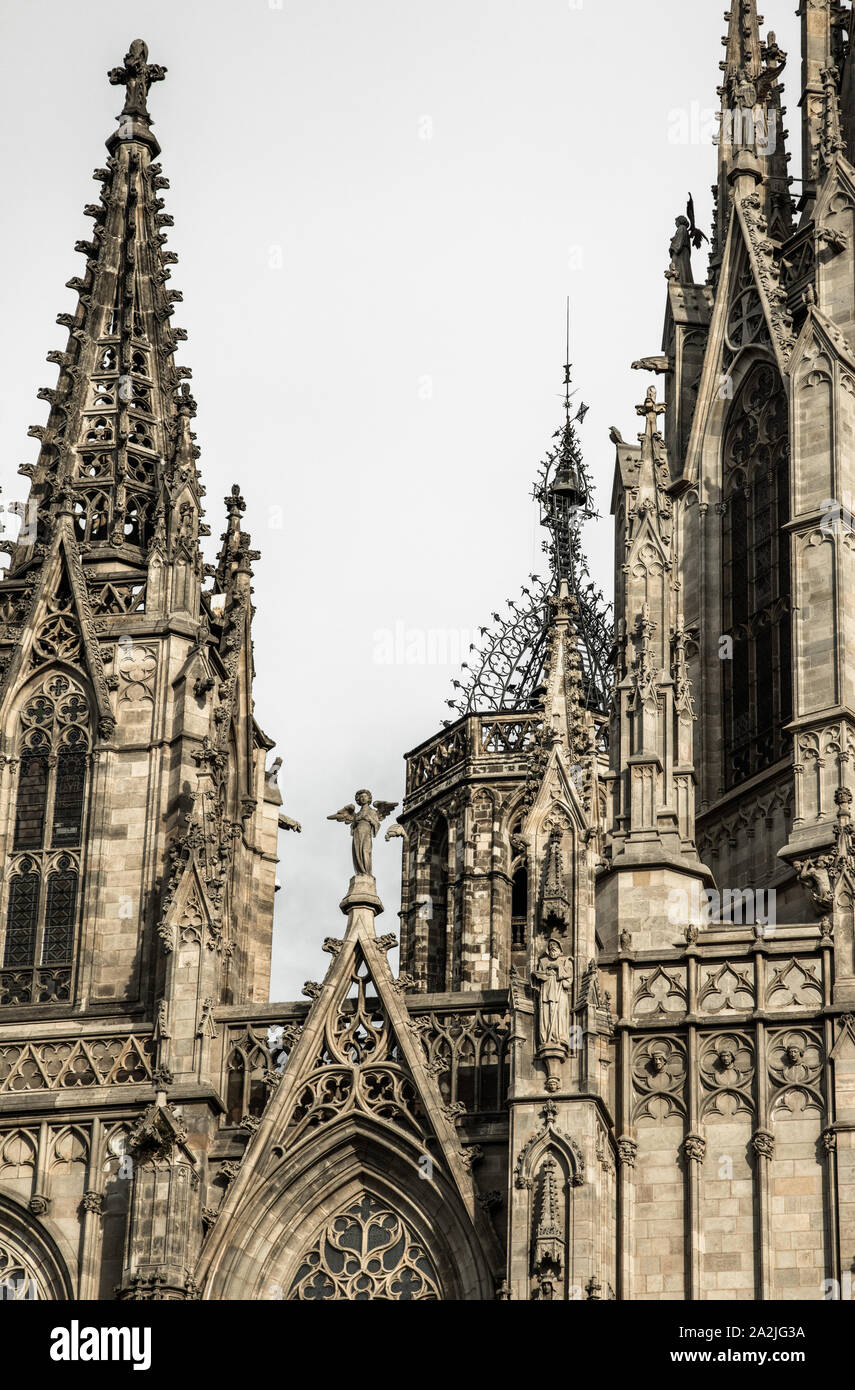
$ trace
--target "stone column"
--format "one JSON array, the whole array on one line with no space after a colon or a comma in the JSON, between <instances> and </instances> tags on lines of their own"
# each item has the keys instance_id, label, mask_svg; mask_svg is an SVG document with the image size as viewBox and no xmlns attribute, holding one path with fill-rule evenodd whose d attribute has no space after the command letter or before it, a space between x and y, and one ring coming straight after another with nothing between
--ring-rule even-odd
<instances>
[{"instance_id":1,"label":"stone column","mask_svg":"<svg viewBox=\"0 0 855 1390\"><path fill-rule=\"evenodd\" d=\"M684 1139L681 1149L686 1172L686 1216L685 1220L687 1244L687 1300L696 1302L700 1297L700 1170L704 1162L706 1153L706 1140L698 1134L690 1133Z\"/></svg>"},{"instance_id":2,"label":"stone column","mask_svg":"<svg viewBox=\"0 0 855 1390\"><path fill-rule=\"evenodd\" d=\"M622 1300L629 1300L632 1296L632 1240L634 1199L635 1195L634 1172L638 1149L637 1141L624 1134L618 1141L619 1178L618 1201L619 1206L618 1227L619 1248L618 1271L618 1297Z\"/></svg>"},{"instance_id":3,"label":"stone column","mask_svg":"<svg viewBox=\"0 0 855 1390\"><path fill-rule=\"evenodd\" d=\"M752 1148L755 1158L756 1192L758 1215L758 1299L765 1301L772 1298L772 1269L770 1224L771 1214L769 1164L774 1157L775 1137L769 1130L758 1129L752 1137Z\"/></svg>"}]
</instances>

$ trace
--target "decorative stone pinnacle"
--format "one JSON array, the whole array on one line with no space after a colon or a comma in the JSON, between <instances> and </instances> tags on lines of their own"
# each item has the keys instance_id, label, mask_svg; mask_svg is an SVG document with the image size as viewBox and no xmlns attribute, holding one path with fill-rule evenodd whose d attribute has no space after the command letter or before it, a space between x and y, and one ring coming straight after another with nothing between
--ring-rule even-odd
<instances>
[{"instance_id":1,"label":"decorative stone pinnacle","mask_svg":"<svg viewBox=\"0 0 855 1390\"><path fill-rule=\"evenodd\" d=\"M651 438L657 434L658 417L666 412L668 406L663 402L656 402L656 385L651 385L646 394L645 401L641 404L636 406L636 413L645 418L645 436Z\"/></svg>"},{"instance_id":2,"label":"decorative stone pinnacle","mask_svg":"<svg viewBox=\"0 0 855 1390\"><path fill-rule=\"evenodd\" d=\"M136 116L147 122L151 120L147 107L147 98L150 85L165 78L167 69L161 66L148 64L148 46L142 39L135 39L131 43L124 59L124 66L112 69L107 75L111 85L125 85L127 90L122 116Z\"/></svg>"}]
</instances>

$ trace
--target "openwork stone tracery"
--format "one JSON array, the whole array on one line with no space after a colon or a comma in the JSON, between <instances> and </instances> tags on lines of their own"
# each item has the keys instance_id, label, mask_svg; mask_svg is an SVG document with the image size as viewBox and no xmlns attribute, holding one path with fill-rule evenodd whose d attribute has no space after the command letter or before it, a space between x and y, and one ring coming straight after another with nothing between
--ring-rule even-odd
<instances>
[{"instance_id":1,"label":"openwork stone tracery","mask_svg":"<svg viewBox=\"0 0 855 1390\"><path fill-rule=\"evenodd\" d=\"M301 1301L351 1300L356 1301L438 1301L441 1295L438 1277L430 1257L405 1220L374 1197L367 1193L332 1220L302 1261L287 1297Z\"/></svg>"}]
</instances>

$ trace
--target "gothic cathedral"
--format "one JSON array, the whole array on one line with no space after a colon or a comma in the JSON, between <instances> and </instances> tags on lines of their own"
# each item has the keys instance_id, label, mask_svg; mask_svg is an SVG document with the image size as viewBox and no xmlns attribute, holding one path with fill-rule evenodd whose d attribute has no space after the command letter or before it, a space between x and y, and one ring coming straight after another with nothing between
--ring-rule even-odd
<instances>
[{"instance_id":1,"label":"gothic cathedral","mask_svg":"<svg viewBox=\"0 0 855 1390\"><path fill-rule=\"evenodd\" d=\"M288 828L267 736L253 719L252 547L235 487L215 565L202 562L203 507L188 369L179 365L162 174L147 104L163 73L138 39L110 78L127 96L98 183L75 313L58 316L68 341L47 358L57 366L37 459L0 589L0 1279L6 1295L44 1299L283 1300L822 1300L855 1259L855 521L855 20L839 0L801 0L802 191L788 174L781 75L788 61L771 32L763 41L755 0L732 0L724 49L715 215L703 284L691 262L705 239L689 206L672 239L662 351L635 364L645 375L632 443L614 429L614 612L588 576L580 524L597 513L568 376L564 415L536 482L549 568L485 635L440 727L408 755L401 813L362 790L337 816L354 857L340 937L317 943L329 959L297 1003L268 1003L277 836ZM378 832L401 841L400 973L392 973L371 857Z\"/></svg>"}]
</instances>

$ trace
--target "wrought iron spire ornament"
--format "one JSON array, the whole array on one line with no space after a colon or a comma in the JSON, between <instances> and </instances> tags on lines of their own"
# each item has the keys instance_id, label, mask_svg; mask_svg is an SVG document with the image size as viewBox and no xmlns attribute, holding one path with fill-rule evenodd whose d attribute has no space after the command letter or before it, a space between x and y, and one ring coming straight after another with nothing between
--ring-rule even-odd
<instances>
[{"instance_id":1,"label":"wrought iron spire ornament","mask_svg":"<svg viewBox=\"0 0 855 1390\"><path fill-rule=\"evenodd\" d=\"M459 694L446 702L457 714L530 709L537 703L535 694L543 675L550 619L550 599L558 593L565 578L578 608L574 620L582 666L582 699L587 709L606 711L610 691L609 653L612 642L611 608L591 578L581 542L581 526L598 517L593 498L593 483L582 457L576 426L583 421L588 408L583 402L573 416L569 351L569 313L568 309L568 359L564 369L564 425L554 436L555 442L542 463L532 494L540 507L540 520L550 537L542 546L551 566L549 577L530 576L531 588L523 586L521 600L508 600L506 615L493 613L494 628L481 627L482 649L462 666L466 678L452 682Z\"/></svg>"}]
</instances>

